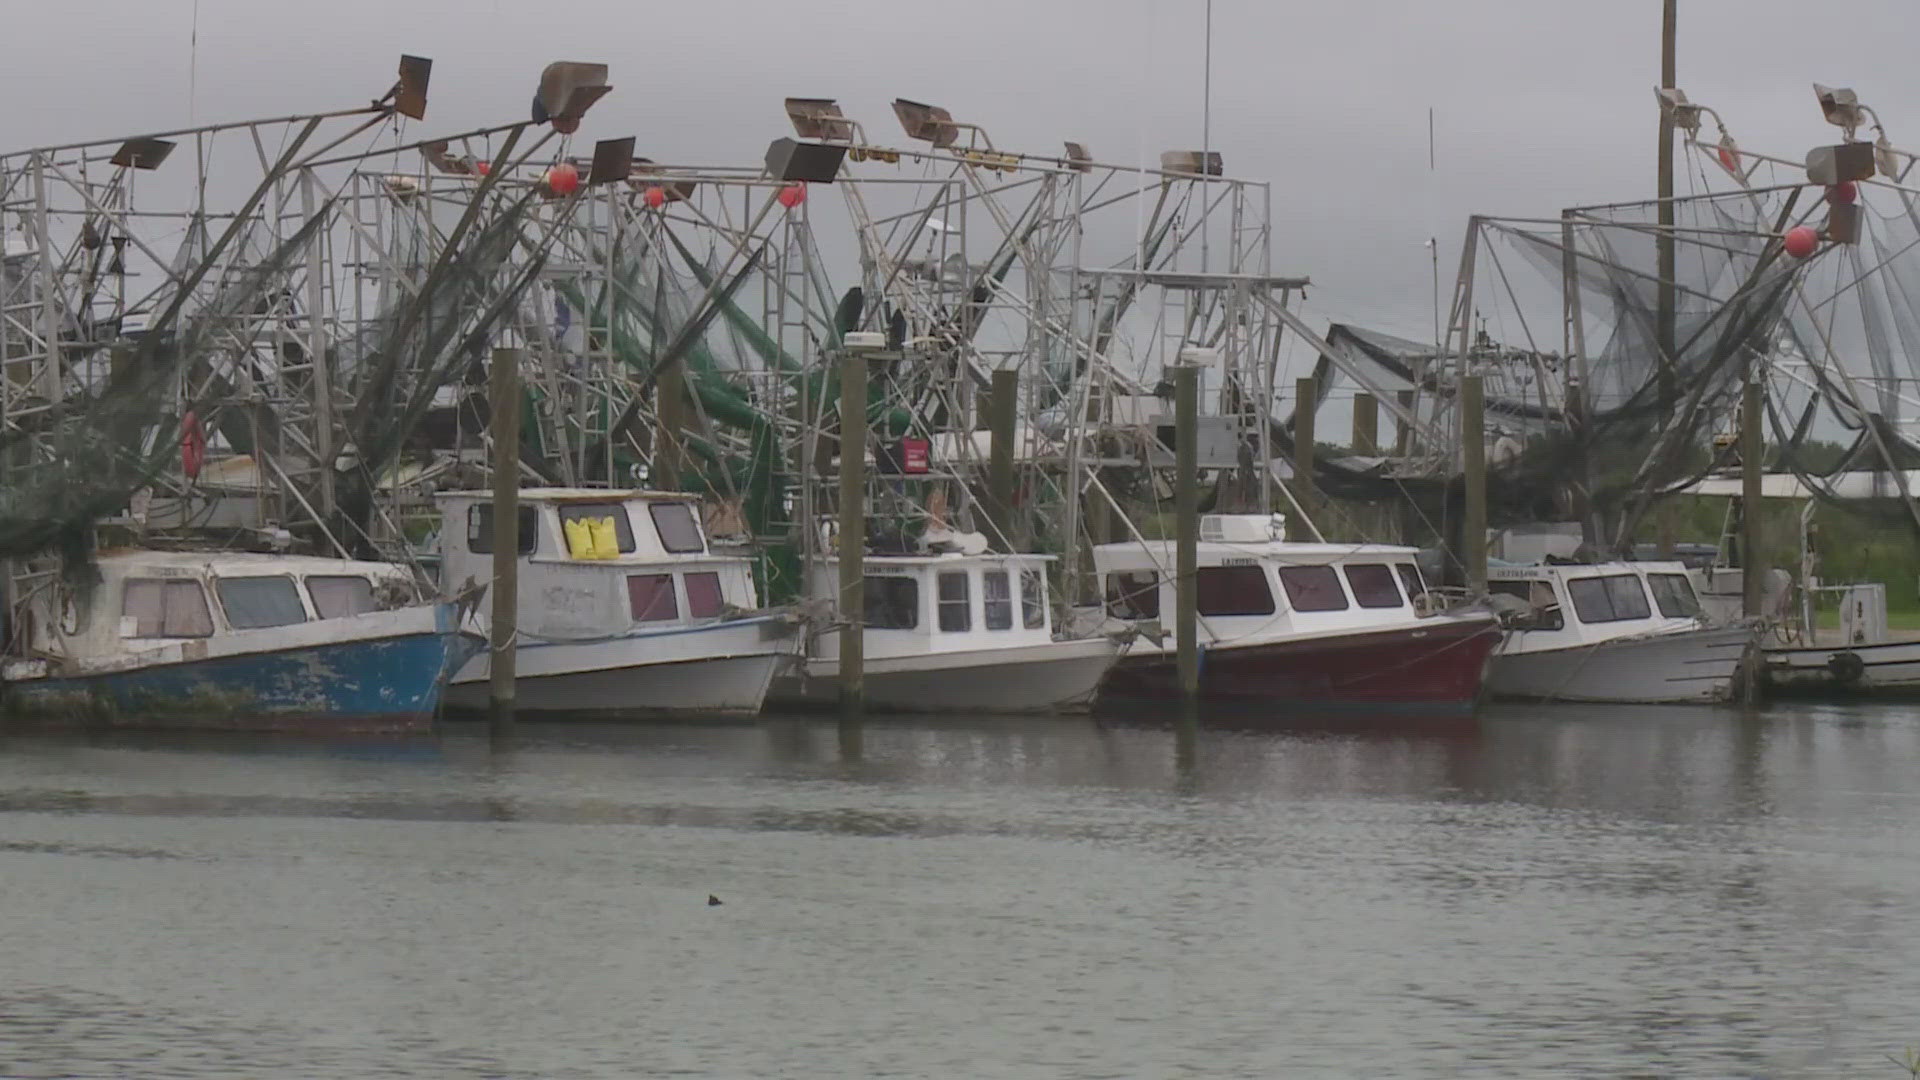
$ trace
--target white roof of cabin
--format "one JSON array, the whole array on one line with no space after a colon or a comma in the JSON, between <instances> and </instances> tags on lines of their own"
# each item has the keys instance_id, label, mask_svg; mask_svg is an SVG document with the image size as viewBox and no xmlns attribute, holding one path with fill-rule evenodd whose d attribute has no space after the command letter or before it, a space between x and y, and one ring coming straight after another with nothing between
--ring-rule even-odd
<instances>
[{"instance_id":1,"label":"white roof of cabin","mask_svg":"<svg viewBox=\"0 0 1920 1080\"><path fill-rule=\"evenodd\" d=\"M404 566L385 562L348 560L326 557L267 553L132 550L102 552L96 560L104 571L123 576L133 576L144 570L165 570L208 569L220 576L237 576L290 574L410 574Z\"/></svg>"},{"instance_id":2,"label":"white roof of cabin","mask_svg":"<svg viewBox=\"0 0 1920 1080\"><path fill-rule=\"evenodd\" d=\"M698 502L698 494L683 492L668 492L639 489L613 489L570 487L536 487L519 489L518 499L524 503L562 504L579 502L602 503L621 501L669 501ZM439 501L476 501L491 502L494 494L489 490L439 491L433 496Z\"/></svg>"}]
</instances>

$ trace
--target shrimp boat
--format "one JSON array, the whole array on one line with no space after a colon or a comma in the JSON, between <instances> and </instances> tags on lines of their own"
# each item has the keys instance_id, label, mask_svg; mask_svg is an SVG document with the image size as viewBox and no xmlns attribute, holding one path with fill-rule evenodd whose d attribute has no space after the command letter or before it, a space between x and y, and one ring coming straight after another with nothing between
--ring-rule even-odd
<instances>
[{"instance_id":1,"label":"shrimp boat","mask_svg":"<svg viewBox=\"0 0 1920 1080\"><path fill-rule=\"evenodd\" d=\"M798 623L785 613L758 610L750 558L712 553L691 495L632 490L539 488L520 491L517 515L519 624L516 629L516 705L527 710L558 713L644 714L649 713L754 714L760 709L774 675L792 660L799 645ZM443 582L488 581L492 576L493 504L489 492L444 492L436 495L442 514L440 547ZM483 652L458 671L449 690L449 704L466 709L486 706L491 659Z\"/></svg>"},{"instance_id":2,"label":"shrimp boat","mask_svg":"<svg viewBox=\"0 0 1920 1080\"><path fill-rule=\"evenodd\" d=\"M1208 515L1201 517L1195 582L1200 650L1200 698L1209 703L1306 713L1322 710L1410 711L1435 714L1470 713L1480 697L1487 660L1501 638L1495 615L1481 607L1436 612L1417 565L1417 548L1386 545L1285 542L1283 515ZM1175 544L1170 540L1097 545L1092 555L1105 587L1105 618L1111 623L1158 623L1175 608ZM1141 635L1129 644L1099 695L1102 708L1178 701L1176 644L1170 634Z\"/></svg>"},{"instance_id":3,"label":"shrimp boat","mask_svg":"<svg viewBox=\"0 0 1920 1080\"><path fill-rule=\"evenodd\" d=\"M1497 606L1508 613L1508 634L1495 654L1488 682L1494 696L1508 698L1620 703L1676 703L1726 701L1733 697L1738 670L1755 645L1755 629L1746 625L1713 625L1704 618L1686 566L1678 561L1489 567L1487 584Z\"/></svg>"},{"instance_id":4,"label":"shrimp boat","mask_svg":"<svg viewBox=\"0 0 1920 1080\"><path fill-rule=\"evenodd\" d=\"M1085 708L1118 656L1119 646L1110 636L1054 640L1046 571L1052 555L947 552L921 555L869 555L864 558L863 691L867 707L901 712L959 712L1039 713ZM842 628L832 627L816 636L802 668L776 685L776 701L794 706L823 705L838 700ZM814 565L814 596L832 596L838 587L838 559L822 559Z\"/></svg>"},{"instance_id":5,"label":"shrimp boat","mask_svg":"<svg viewBox=\"0 0 1920 1080\"><path fill-rule=\"evenodd\" d=\"M89 590L53 587L22 607L17 627L26 655L0 664L0 689L10 714L26 718L228 730L299 729L330 731L414 730L432 725L449 675L483 646L483 638L461 628L462 604L452 601L420 602L412 571L394 564L275 554L137 550L105 554L98 559L99 581Z\"/></svg>"}]
</instances>

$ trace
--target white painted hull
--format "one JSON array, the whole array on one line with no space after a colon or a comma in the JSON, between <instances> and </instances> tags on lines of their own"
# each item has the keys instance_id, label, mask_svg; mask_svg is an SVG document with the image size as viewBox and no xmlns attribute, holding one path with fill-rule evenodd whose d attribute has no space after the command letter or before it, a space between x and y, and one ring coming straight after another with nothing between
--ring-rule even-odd
<instances>
[{"instance_id":1,"label":"white painted hull","mask_svg":"<svg viewBox=\"0 0 1920 1080\"><path fill-rule=\"evenodd\" d=\"M866 707L882 711L1038 713L1085 708L1119 655L1118 644L1102 637L999 648L867 658L862 668ZM805 663L805 677L789 676L777 682L773 696L776 703L816 706L838 701L840 668L836 659L812 659Z\"/></svg>"},{"instance_id":2,"label":"white painted hull","mask_svg":"<svg viewBox=\"0 0 1920 1080\"><path fill-rule=\"evenodd\" d=\"M1732 696L1736 672L1754 637L1747 627L1723 627L1625 638L1546 650L1511 652L1512 638L1495 654L1489 676L1491 694L1501 698L1617 703L1700 703L1727 700Z\"/></svg>"},{"instance_id":3,"label":"white painted hull","mask_svg":"<svg viewBox=\"0 0 1920 1080\"><path fill-rule=\"evenodd\" d=\"M515 707L543 712L754 714L760 709L774 676L792 661L798 638L793 624L772 616L581 641L525 641L516 649ZM450 706L484 709L488 701L489 658L484 652L460 670L446 694Z\"/></svg>"},{"instance_id":4,"label":"white painted hull","mask_svg":"<svg viewBox=\"0 0 1920 1080\"><path fill-rule=\"evenodd\" d=\"M1767 647L1764 652L1766 681L1771 689L1783 693L1920 695L1920 641L1907 640L1867 645L1812 647Z\"/></svg>"}]
</instances>

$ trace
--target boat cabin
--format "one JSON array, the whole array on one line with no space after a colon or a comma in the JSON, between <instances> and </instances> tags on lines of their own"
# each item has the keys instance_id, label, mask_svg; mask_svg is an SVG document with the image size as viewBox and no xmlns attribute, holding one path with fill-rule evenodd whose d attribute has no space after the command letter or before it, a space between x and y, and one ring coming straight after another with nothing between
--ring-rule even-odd
<instances>
[{"instance_id":1,"label":"boat cabin","mask_svg":"<svg viewBox=\"0 0 1920 1080\"><path fill-rule=\"evenodd\" d=\"M953 554L867 556L864 560L864 652L868 658L1003 648L1049 643L1054 638L1046 569L1053 556L1033 554ZM822 559L814 568L814 595L831 596L838 592L838 559ZM838 659L839 633L830 631L818 636L813 654L816 659Z\"/></svg>"},{"instance_id":2,"label":"boat cabin","mask_svg":"<svg viewBox=\"0 0 1920 1080\"><path fill-rule=\"evenodd\" d=\"M1417 548L1385 545L1304 543L1283 541L1284 520L1280 515L1206 515L1201 518L1200 540L1196 546L1196 601L1202 637L1219 643L1256 634L1264 637L1365 629L1383 623L1416 620L1422 613L1426 586L1417 565ZM1108 620L1172 622L1176 606L1176 543L1170 540L1097 545L1094 549Z\"/></svg>"},{"instance_id":3,"label":"boat cabin","mask_svg":"<svg viewBox=\"0 0 1920 1080\"><path fill-rule=\"evenodd\" d=\"M130 655L234 634L391 610L420 602L419 590L409 570L395 564L276 554L140 551L105 553L97 560L100 582L82 597L63 584L56 586L19 626L24 653L80 661Z\"/></svg>"},{"instance_id":4,"label":"boat cabin","mask_svg":"<svg viewBox=\"0 0 1920 1080\"><path fill-rule=\"evenodd\" d=\"M1592 564L1497 565L1488 567L1488 591L1496 597L1512 597L1508 625L1518 644L1529 650L1568 646L1651 632L1663 632L1699 625L1702 611L1685 565L1678 561Z\"/></svg>"},{"instance_id":5,"label":"boat cabin","mask_svg":"<svg viewBox=\"0 0 1920 1080\"><path fill-rule=\"evenodd\" d=\"M683 493L571 488L536 488L519 491L517 516L519 625L533 634L564 638L621 634L713 620L733 610L751 610L758 606L750 558L712 553L702 525L696 498ZM441 580L448 589L492 579L494 523L490 492L438 492L442 518L440 537Z\"/></svg>"}]
</instances>

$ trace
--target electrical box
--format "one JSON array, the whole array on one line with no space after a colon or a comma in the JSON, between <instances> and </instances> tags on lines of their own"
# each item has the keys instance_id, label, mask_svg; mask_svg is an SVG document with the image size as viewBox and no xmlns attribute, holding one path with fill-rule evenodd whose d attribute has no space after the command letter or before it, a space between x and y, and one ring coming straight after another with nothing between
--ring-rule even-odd
<instances>
[{"instance_id":1,"label":"electrical box","mask_svg":"<svg viewBox=\"0 0 1920 1080\"><path fill-rule=\"evenodd\" d=\"M1889 638L1885 586L1879 583L1849 585L1842 594L1842 605L1840 611L1840 625L1845 643L1849 645L1866 645L1883 643Z\"/></svg>"}]
</instances>

